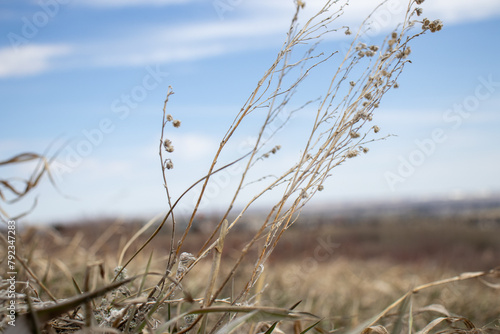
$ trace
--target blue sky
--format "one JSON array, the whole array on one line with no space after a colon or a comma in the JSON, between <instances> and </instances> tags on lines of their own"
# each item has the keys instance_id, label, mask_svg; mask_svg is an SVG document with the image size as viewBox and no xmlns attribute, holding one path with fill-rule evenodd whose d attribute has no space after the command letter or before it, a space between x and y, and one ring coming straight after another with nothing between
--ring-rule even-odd
<instances>
[{"instance_id":1,"label":"blue sky","mask_svg":"<svg viewBox=\"0 0 500 334\"><path fill-rule=\"evenodd\" d=\"M57 160L67 168L58 168L55 177L62 195L46 181L25 201L4 207L12 216L30 207L34 198L38 198L37 208L25 219L35 223L107 216L152 216L166 209L158 156L158 144L163 104L169 84L175 90L167 110L182 122L181 128L168 130L177 150L172 155L176 167L168 174L170 189L175 197L205 172L222 136L264 72L271 65L284 39L294 8L292 1L238 0L117 0L103 1L53 0L31 1L7 0L0 10L0 156L2 160L25 151L41 153L53 142L56 148L66 143ZM409 198L484 196L500 192L499 164L500 86L499 46L496 39L500 32L500 3L495 0L464 1L428 0L422 4L425 17L443 20L445 29L436 34L427 33L412 44L411 64L406 67L399 81L401 87L388 93L374 118L383 135L396 135L371 145L369 154L349 161L337 169L310 205L320 205L351 201L398 200ZM206 212L225 207L234 170L216 182L204 205ZM374 6L374 1L352 0L338 23L355 29ZM284 167L296 157L299 143L284 132L272 140L284 148L272 163ZM398 14L383 20L378 33L363 37L369 41L378 41L393 28ZM348 37L340 32L324 41L325 50L341 49ZM15 168L2 168L2 178L27 175L32 165ZM254 134L250 126L235 137L234 152ZM304 18L318 10L321 1L306 1ZM321 87L308 84L300 93L314 99ZM292 132L300 133L306 119L292 119L289 125ZM388 5L401 15L406 1L392 0ZM314 77L321 86L321 71ZM186 207L195 195L186 198ZM86 154L74 154L83 149Z\"/></svg>"}]
</instances>

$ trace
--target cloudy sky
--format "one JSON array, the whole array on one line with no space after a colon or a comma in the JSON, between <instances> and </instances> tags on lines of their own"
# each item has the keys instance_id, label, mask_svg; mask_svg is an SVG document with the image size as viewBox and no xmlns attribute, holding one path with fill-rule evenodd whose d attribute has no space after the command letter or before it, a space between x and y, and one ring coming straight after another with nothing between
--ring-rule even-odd
<instances>
[{"instance_id":1,"label":"cloudy sky","mask_svg":"<svg viewBox=\"0 0 500 334\"><path fill-rule=\"evenodd\" d=\"M183 126L167 129L175 147L172 157L176 167L168 173L170 189L174 198L206 172L220 140L258 81L273 62L285 38L294 7L292 0L87 0L6 0L0 11L0 161L23 152L44 153L50 146L49 157L59 150L53 173L58 191L45 179L34 193L19 203L1 207L13 216L30 207L37 197L37 208L25 219L34 223L106 216L149 217L165 210L166 206L158 155L163 103L169 85L175 89L167 109ZM500 192L499 168L500 164L500 68L499 64L500 4L497 0L427 0L422 4L423 16L444 21L443 31L422 36L412 44L411 64L406 67L399 81L400 88L387 94L374 118L383 135L395 135L370 145L370 152L337 168L311 205L362 201L399 200L409 198L461 198L465 196L486 196ZM393 29L404 13L407 1L390 0L374 21L375 29L362 38L367 42L379 40ZM237 168L215 182L203 206L205 211L218 210L227 205L230 184L238 172ZM355 30L375 6L372 0L352 0L336 24ZM301 144L284 131L272 140L284 148L271 162L275 166L284 168L298 156ZM342 49L350 38L340 31L325 38L322 48L331 52ZM27 164L14 167L0 167L2 178L27 176L34 165ZM238 154L238 148L256 134L248 125L248 133L240 132L229 148ZM320 69L317 87L310 85L300 93L310 99L318 97L322 92ZM322 1L308 0L302 15L304 20L320 8ZM308 120L300 118L289 122L292 132L300 133ZM186 207L195 196L196 191L186 198ZM242 195L242 203L252 195Z\"/></svg>"}]
</instances>

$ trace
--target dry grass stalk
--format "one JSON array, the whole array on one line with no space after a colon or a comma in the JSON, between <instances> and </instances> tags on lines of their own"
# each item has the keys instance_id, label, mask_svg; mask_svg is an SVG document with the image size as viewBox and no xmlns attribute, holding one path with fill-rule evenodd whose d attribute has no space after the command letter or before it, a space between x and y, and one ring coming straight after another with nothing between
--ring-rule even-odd
<instances>
[{"instance_id":1,"label":"dry grass stalk","mask_svg":"<svg viewBox=\"0 0 500 334\"><path fill-rule=\"evenodd\" d=\"M371 130L378 133L379 129L376 125L363 131L365 125L373 119L373 112L386 92L397 84L396 80L407 62L407 57L410 53L409 42L425 32L427 27L413 35L406 36L414 24L415 2L410 0L404 22L380 45L366 45L358 41L368 19L363 22L344 57L340 62L323 97L319 99L316 113L311 125L311 130L298 162L261 189L228 226L228 230L232 229L255 201L270 191L283 191L281 200L274 204L255 236L244 246L232 269L214 293L214 300L220 294L235 274L251 248L263 237L265 241L262 245L252 273L244 287L234 299L232 304L237 305L245 302L267 259L283 234L296 220L301 209L317 191L322 189L324 181L335 167L367 150L364 145L374 140L368 138ZM168 153L173 152L173 143L164 137L166 125L174 118L165 112L166 104L173 93L170 89L165 102L159 153L161 160L165 188L170 209L159 228L171 217L172 222L171 251L167 268L167 274L173 265L173 258L179 258L182 247L191 229L207 187L214 173L223 151L234 135L250 115L267 110L253 148L245 157L245 165L227 210L197 255L195 265L217 246L218 242L213 242L214 237L228 217L245 185L250 171L257 161L269 156L269 152L276 153L279 147L265 149L269 138L263 137L272 122L285 113L285 108L299 87L310 72L334 59L338 52L329 54L315 53L316 43L320 38L334 31L330 26L343 11L343 6L333 11L336 1L327 1L324 7L299 29L298 16L302 6L298 4L296 12L289 29L287 40L275 61L266 72L234 120L224 136L206 174L202 179L201 190L186 227L177 244L173 257L174 234L176 222L172 214L177 201L172 204L167 184L166 171L173 167L172 160L163 158L163 149ZM298 61L292 61L294 50L304 44L312 46ZM358 73L354 69L363 64L367 59L367 67ZM312 102L308 101L294 111L300 111ZM271 132L271 137L275 134L276 130ZM285 120L279 129L285 125Z\"/></svg>"},{"instance_id":2,"label":"dry grass stalk","mask_svg":"<svg viewBox=\"0 0 500 334\"><path fill-rule=\"evenodd\" d=\"M50 164L56 158L46 159L45 154L27 153L22 153L11 158L0 162L0 167L13 166L29 163L36 163L32 173L28 178L24 179L14 178L0 179L0 200L6 204L12 204L21 200L29 194L38 186L40 181L46 175L53 186L58 189L50 171ZM0 218L3 222L7 222L9 220L16 220L27 215L33 210L37 203L35 200L31 209L25 212L14 215L9 214L5 209L0 206ZM19 182L23 185L18 186Z\"/></svg>"},{"instance_id":3,"label":"dry grass stalk","mask_svg":"<svg viewBox=\"0 0 500 334\"><path fill-rule=\"evenodd\" d=\"M456 282L474 279L478 279L489 276L490 277L500 277L500 269L491 269L493 270L478 272L469 272L463 273L457 276L428 283L418 286L409 291L391 304L375 317L367 322L349 332L349 334L359 333L364 328L380 328L380 326L376 326L374 325L396 307L399 306L413 295L423 290ZM448 311L441 306L433 306L428 308L424 311L437 311L448 316L436 319L426 326L427 331L435 327L436 325L444 320L453 320L453 322L460 321L464 322L469 329L476 327L468 319L461 317L450 317Z\"/></svg>"}]
</instances>

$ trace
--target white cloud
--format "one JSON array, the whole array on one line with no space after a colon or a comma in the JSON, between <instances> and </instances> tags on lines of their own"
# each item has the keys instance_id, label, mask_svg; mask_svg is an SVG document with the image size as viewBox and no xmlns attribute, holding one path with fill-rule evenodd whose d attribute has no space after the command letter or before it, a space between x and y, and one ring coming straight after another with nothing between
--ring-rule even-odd
<instances>
[{"instance_id":1,"label":"white cloud","mask_svg":"<svg viewBox=\"0 0 500 334\"><path fill-rule=\"evenodd\" d=\"M32 75L40 73L56 67L53 62L55 58L70 54L72 49L66 45L28 45L24 46L21 46L16 49L8 47L2 48L0 50L0 77L10 77Z\"/></svg>"},{"instance_id":2,"label":"white cloud","mask_svg":"<svg viewBox=\"0 0 500 334\"><path fill-rule=\"evenodd\" d=\"M135 28L130 34L125 33L123 38L112 41L99 41L80 46L78 66L143 66L153 63L169 63L183 61L193 61L235 52L264 47L270 44L269 36L280 36L276 33L285 31L286 27L279 22L260 18L252 20L248 19L228 22L211 22L188 24L180 26L170 26L160 25L143 27L139 29Z\"/></svg>"},{"instance_id":3,"label":"white cloud","mask_svg":"<svg viewBox=\"0 0 500 334\"><path fill-rule=\"evenodd\" d=\"M441 19L447 24L456 24L486 19L500 16L500 2L497 0L479 0L475 1L465 0L429 0L420 5L424 11L424 16L434 19ZM243 2L241 7L236 7L231 11L225 12L225 18L229 18L234 15L239 11L247 10L252 12L254 16L262 16L264 12L271 17L278 19L285 19L289 21L294 10L292 2L287 0L278 1L258 0L248 2ZM358 24L380 3L372 0L351 0L345 8L342 21L348 24ZM408 0L388 0L386 4L380 9L390 16L384 16L384 20L388 19L394 23L397 16L404 15L408 4ZM321 9L325 1L311 1L305 1L306 5L301 16L304 17L310 17ZM332 6L333 11L337 10L344 1L340 1Z\"/></svg>"},{"instance_id":4,"label":"white cloud","mask_svg":"<svg viewBox=\"0 0 500 334\"><path fill-rule=\"evenodd\" d=\"M112 178L128 177L132 178L136 170L134 170L135 166L133 161L125 159L120 159L120 157L114 157L110 159L104 158L89 157L84 160L81 167L80 173L90 176L92 179L97 180Z\"/></svg>"},{"instance_id":5,"label":"white cloud","mask_svg":"<svg viewBox=\"0 0 500 334\"><path fill-rule=\"evenodd\" d=\"M197 161L198 162L203 161L207 161L207 158L212 157L215 153L218 146L217 140L211 136L201 134L193 133L186 133L172 136L172 140L175 148L175 153L177 153L181 159L184 159L189 162Z\"/></svg>"},{"instance_id":6,"label":"white cloud","mask_svg":"<svg viewBox=\"0 0 500 334\"><path fill-rule=\"evenodd\" d=\"M273 1L255 0L257 1L236 3L230 11L225 12L223 17L218 17L214 9L213 20L203 22L195 21L178 26L159 25L135 26L129 30L121 32L122 38L102 38L78 45L74 50L64 45L29 45L21 47L17 52L8 48L0 49L0 77L34 75L58 67L144 66L154 63L167 63L199 60L226 54L280 45L284 38L294 11L293 4L288 0ZM478 0L474 2L461 0L435 0L423 2L424 16L442 19L446 25L482 19L500 15L500 3L496 0ZM374 24L373 33L391 30L404 15L407 4L407 0L389 0L378 15L371 17ZM345 8L345 13L334 26L349 25L353 33L365 17L374 9L375 5L372 0L352 0ZM187 4L197 0L113 0L104 2L95 0L86 3L98 6L169 5L174 3ZM324 2L308 1L301 17L308 18L315 14ZM334 34L329 38L346 38L343 32ZM71 52L72 57L61 58L57 64L53 61L56 57L67 56ZM336 4L331 8L334 12L340 8L340 4ZM197 5L192 3L186 10Z\"/></svg>"},{"instance_id":7,"label":"white cloud","mask_svg":"<svg viewBox=\"0 0 500 334\"><path fill-rule=\"evenodd\" d=\"M161 29L160 35L179 41L203 41L207 39L211 40L215 40L227 38L254 37L270 35L277 33L283 33L286 25L277 21L272 21L259 16L251 19L243 19L235 21L222 21L190 24L177 27L170 27L167 29Z\"/></svg>"},{"instance_id":8,"label":"white cloud","mask_svg":"<svg viewBox=\"0 0 500 334\"><path fill-rule=\"evenodd\" d=\"M188 4L194 0L108 0L104 1L100 0L89 0L81 2L82 5L100 7L120 7L143 6L164 6L180 4Z\"/></svg>"},{"instance_id":9,"label":"white cloud","mask_svg":"<svg viewBox=\"0 0 500 334\"><path fill-rule=\"evenodd\" d=\"M132 50L123 45L118 45L114 48L109 49L108 52L101 52L104 50L92 50L87 59L87 64L80 64L83 66L96 66L100 67L117 66L143 66L154 63L169 63L181 61L191 61L219 55L227 52L223 45L219 45L197 46L193 45L179 46L175 46L167 48L150 45L150 47L143 48L139 51L135 49Z\"/></svg>"},{"instance_id":10,"label":"white cloud","mask_svg":"<svg viewBox=\"0 0 500 334\"><path fill-rule=\"evenodd\" d=\"M477 0L473 1L467 0L435 0L425 2L422 6L428 15L433 18L439 18L445 22L445 24L456 24L487 19L500 16L500 2L496 0Z\"/></svg>"},{"instance_id":11,"label":"white cloud","mask_svg":"<svg viewBox=\"0 0 500 334\"><path fill-rule=\"evenodd\" d=\"M272 2L260 0L253 2L243 2L225 14L224 19L204 22L192 22L179 26L169 26L161 25L138 28L131 34L124 34L124 38L110 43L104 42L88 46L89 56L84 58L93 66L142 66L152 63L167 63L183 61L192 61L230 53L262 48L282 42L294 11L293 6L288 0ZM500 3L490 0L479 0L485 7L476 8L468 2L460 0L452 4L447 0L437 0L423 3L425 14L432 18L441 18L448 24L485 18L500 12ZM407 4L406 0L391 0L372 18L374 33L391 30L404 16ZM376 7L372 0L356 0L345 7L345 12L335 25L339 27L348 24L354 32L365 17ZM307 18L315 14L321 7L319 2L308 2L302 17ZM329 38L345 38L344 33L337 33ZM336 11L340 5L335 5L331 10ZM150 2L161 2L161 0L151 0Z\"/></svg>"}]
</instances>

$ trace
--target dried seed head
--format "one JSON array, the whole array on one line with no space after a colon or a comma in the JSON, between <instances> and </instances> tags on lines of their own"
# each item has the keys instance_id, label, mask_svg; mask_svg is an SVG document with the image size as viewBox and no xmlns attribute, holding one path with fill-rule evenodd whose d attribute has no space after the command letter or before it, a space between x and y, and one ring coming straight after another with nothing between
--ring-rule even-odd
<instances>
[{"instance_id":1,"label":"dried seed head","mask_svg":"<svg viewBox=\"0 0 500 334\"><path fill-rule=\"evenodd\" d=\"M364 96L364 98L368 99L366 100L371 100L372 99L372 95L371 92L367 92Z\"/></svg>"},{"instance_id":2,"label":"dried seed head","mask_svg":"<svg viewBox=\"0 0 500 334\"><path fill-rule=\"evenodd\" d=\"M399 88L399 85L396 81L393 86L395 88Z\"/></svg>"},{"instance_id":3,"label":"dried seed head","mask_svg":"<svg viewBox=\"0 0 500 334\"><path fill-rule=\"evenodd\" d=\"M176 277L178 278L182 276L187 270L188 268L196 259L192 254L187 252L184 252L180 254L178 266L176 273Z\"/></svg>"},{"instance_id":4,"label":"dried seed head","mask_svg":"<svg viewBox=\"0 0 500 334\"><path fill-rule=\"evenodd\" d=\"M196 257L192 255L193 254L186 252L182 252L179 258L179 264L180 266L184 266L186 267L192 264L196 259Z\"/></svg>"},{"instance_id":5,"label":"dried seed head","mask_svg":"<svg viewBox=\"0 0 500 334\"><path fill-rule=\"evenodd\" d=\"M184 315L184 320L186 324L186 325L190 326L196 319L198 317L194 314L189 314L185 316Z\"/></svg>"},{"instance_id":6,"label":"dried seed head","mask_svg":"<svg viewBox=\"0 0 500 334\"><path fill-rule=\"evenodd\" d=\"M345 35L351 35L351 32L348 26L345 32Z\"/></svg>"},{"instance_id":7,"label":"dried seed head","mask_svg":"<svg viewBox=\"0 0 500 334\"><path fill-rule=\"evenodd\" d=\"M319 185L317 189L319 190L317 191L321 191L325 188L324 187L323 185Z\"/></svg>"},{"instance_id":8,"label":"dried seed head","mask_svg":"<svg viewBox=\"0 0 500 334\"><path fill-rule=\"evenodd\" d=\"M116 277L116 281L122 281L126 279L127 277L127 269L122 267L123 266L117 266L114 270L115 277L119 272L120 274Z\"/></svg>"},{"instance_id":9,"label":"dried seed head","mask_svg":"<svg viewBox=\"0 0 500 334\"><path fill-rule=\"evenodd\" d=\"M252 284L251 282L251 286L252 288L259 279L261 275L265 269L264 265L262 264L261 264L256 268L255 273L255 279L254 277Z\"/></svg>"},{"instance_id":10,"label":"dried seed head","mask_svg":"<svg viewBox=\"0 0 500 334\"><path fill-rule=\"evenodd\" d=\"M166 160L165 161L165 166L168 170L169 168L169 170L174 168L173 162L169 159L168 159Z\"/></svg>"},{"instance_id":11,"label":"dried seed head","mask_svg":"<svg viewBox=\"0 0 500 334\"><path fill-rule=\"evenodd\" d=\"M175 128L177 128L181 126L181 121L179 120L174 120L173 123L172 123Z\"/></svg>"},{"instance_id":12,"label":"dried seed head","mask_svg":"<svg viewBox=\"0 0 500 334\"><path fill-rule=\"evenodd\" d=\"M171 140L167 139L165 139L163 143L163 145L164 147L167 152L172 153L174 150L174 148L172 144Z\"/></svg>"},{"instance_id":13,"label":"dried seed head","mask_svg":"<svg viewBox=\"0 0 500 334\"><path fill-rule=\"evenodd\" d=\"M350 83L350 86L354 87L355 86L355 82L354 81L350 81L349 85Z\"/></svg>"},{"instance_id":14,"label":"dried seed head","mask_svg":"<svg viewBox=\"0 0 500 334\"><path fill-rule=\"evenodd\" d=\"M361 151L366 154L367 153L369 152L369 148L365 147L360 147Z\"/></svg>"},{"instance_id":15,"label":"dried seed head","mask_svg":"<svg viewBox=\"0 0 500 334\"><path fill-rule=\"evenodd\" d=\"M373 51L369 50L368 49L365 53L365 54L367 57L371 57L375 55L375 53Z\"/></svg>"},{"instance_id":16,"label":"dried seed head","mask_svg":"<svg viewBox=\"0 0 500 334\"><path fill-rule=\"evenodd\" d=\"M375 125L373 128L374 132L377 133L381 130L380 129L379 126Z\"/></svg>"},{"instance_id":17,"label":"dried seed head","mask_svg":"<svg viewBox=\"0 0 500 334\"><path fill-rule=\"evenodd\" d=\"M416 8L415 11L418 17L419 16L423 13L423 12L422 8L418 7L420 8Z\"/></svg>"},{"instance_id":18,"label":"dried seed head","mask_svg":"<svg viewBox=\"0 0 500 334\"><path fill-rule=\"evenodd\" d=\"M420 5L421 4L425 1L423 0L415 0L416 4Z\"/></svg>"},{"instance_id":19,"label":"dried seed head","mask_svg":"<svg viewBox=\"0 0 500 334\"><path fill-rule=\"evenodd\" d=\"M361 50L365 49L367 46L365 43L359 43L356 47L355 49L358 51Z\"/></svg>"},{"instance_id":20,"label":"dried seed head","mask_svg":"<svg viewBox=\"0 0 500 334\"><path fill-rule=\"evenodd\" d=\"M392 32L391 36L393 40L394 39L397 39L398 35L396 32Z\"/></svg>"},{"instance_id":21,"label":"dried seed head","mask_svg":"<svg viewBox=\"0 0 500 334\"><path fill-rule=\"evenodd\" d=\"M351 138L356 138L360 137L360 134L357 132L353 131L352 130L349 134Z\"/></svg>"},{"instance_id":22,"label":"dried seed head","mask_svg":"<svg viewBox=\"0 0 500 334\"><path fill-rule=\"evenodd\" d=\"M441 29L443 26L443 22L440 20L438 19L434 21L437 26L438 30L442 30Z\"/></svg>"},{"instance_id":23,"label":"dried seed head","mask_svg":"<svg viewBox=\"0 0 500 334\"><path fill-rule=\"evenodd\" d=\"M360 120L361 119L365 120L369 119L370 115L367 111L363 110L359 110L354 116L354 122L356 122ZM366 101L365 102L366 104Z\"/></svg>"},{"instance_id":24,"label":"dried seed head","mask_svg":"<svg viewBox=\"0 0 500 334\"><path fill-rule=\"evenodd\" d=\"M432 32L440 31L442 29L443 25L443 24L441 20L435 20L429 24L428 27L431 31Z\"/></svg>"},{"instance_id":25,"label":"dried seed head","mask_svg":"<svg viewBox=\"0 0 500 334\"><path fill-rule=\"evenodd\" d=\"M356 157L359 153L360 152L354 149L350 149L350 151L349 149L346 155L347 158L352 158Z\"/></svg>"},{"instance_id":26,"label":"dried seed head","mask_svg":"<svg viewBox=\"0 0 500 334\"><path fill-rule=\"evenodd\" d=\"M379 47L375 45L373 45L369 47L371 51L374 51L375 52L379 50Z\"/></svg>"},{"instance_id":27,"label":"dried seed head","mask_svg":"<svg viewBox=\"0 0 500 334\"><path fill-rule=\"evenodd\" d=\"M171 121L173 120L173 116L171 114L167 114L166 116L166 120L170 122Z\"/></svg>"}]
</instances>

